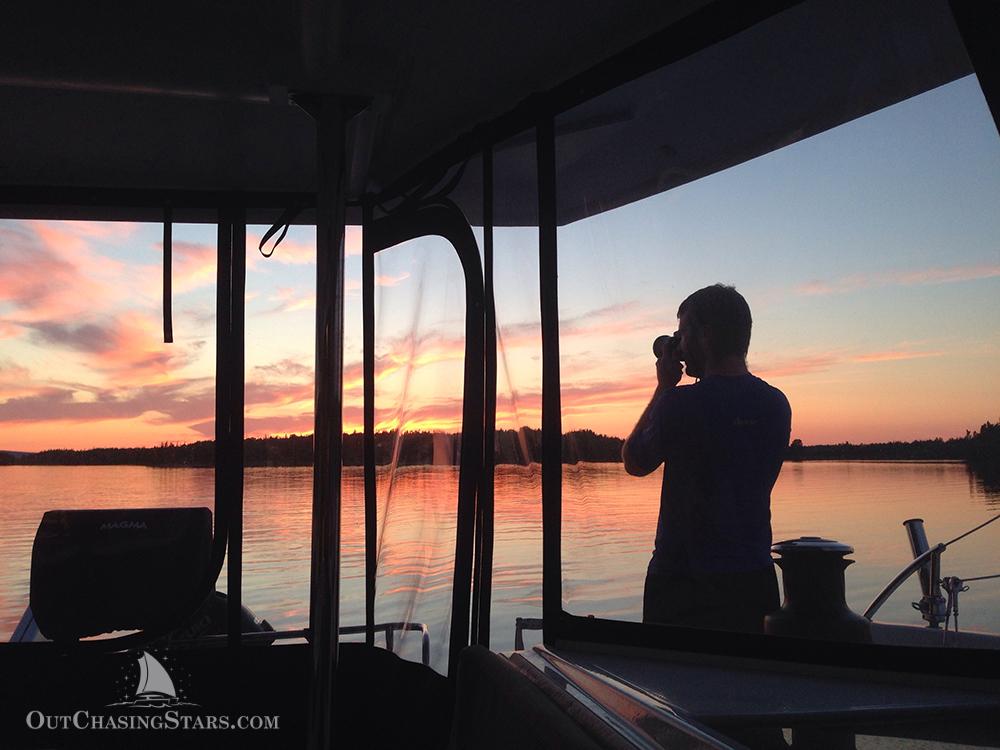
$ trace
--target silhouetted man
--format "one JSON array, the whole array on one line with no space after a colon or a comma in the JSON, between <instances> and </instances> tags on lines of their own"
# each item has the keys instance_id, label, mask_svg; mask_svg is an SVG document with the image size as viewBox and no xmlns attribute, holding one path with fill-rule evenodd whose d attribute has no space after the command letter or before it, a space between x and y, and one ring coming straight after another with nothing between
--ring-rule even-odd
<instances>
[{"instance_id":1,"label":"silhouetted man","mask_svg":"<svg viewBox=\"0 0 1000 750\"><path fill-rule=\"evenodd\" d=\"M678 308L679 329L655 363L658 384L653 397L623 447L624 466L631 475L644 476L665 463L655 547L645 582L643 621L754 632L762 631L764 614L779 607L777 581L771 557L770 496L789 442L791 411L785 395L748 371L746 361L751 331L751 314L747 302L734 288L717 284L692 293ZM683 361L686 374L699 380L691 385L679 386Z\"/></svg>"}]
</instances>

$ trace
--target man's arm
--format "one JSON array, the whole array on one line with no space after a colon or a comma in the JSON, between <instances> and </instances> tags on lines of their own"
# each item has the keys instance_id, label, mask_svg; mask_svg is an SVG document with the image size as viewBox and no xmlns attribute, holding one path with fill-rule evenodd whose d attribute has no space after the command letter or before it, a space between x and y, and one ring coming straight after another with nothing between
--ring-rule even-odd
<instances>
[{"instance_id":1,"label":"man's arm","mask_svg":"<svg viewBox=\"0 0 1000 750\"><path fill-rule=\"evenodd\" d=\"M646 462L642 462L636 454L644 453L641 447L645 447L645 439L653 425L651 416L658 401L662 394L662 389L658 386L648 404L637 422L628 438L624 442L622 450L622 457L625 469L628 474L635 476L645 476L658 468L660 461L651 466Z\"/></svg>"},{"instance_id":2,"label":"man's arm","mask_svg":"<svg viewBox=\"0 0 1000 750\"><path fill-rule=\"evenodd\" d=\"M671 350L667 355L658 359L656 365L658 385L652 397L623 446L622 455L625 471L632 476L645 476L655 470L663 460L664 441L659 434L656 418L656 406L665 393L674 388L680 380L683 366Z\"/></svg>"}]
</instances>

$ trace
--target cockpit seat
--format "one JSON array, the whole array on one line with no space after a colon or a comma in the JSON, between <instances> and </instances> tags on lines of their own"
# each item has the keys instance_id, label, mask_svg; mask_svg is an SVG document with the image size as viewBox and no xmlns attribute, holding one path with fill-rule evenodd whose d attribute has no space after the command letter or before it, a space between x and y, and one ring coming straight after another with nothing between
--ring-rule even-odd
<instances>
[{"instance_id":1,"label":"cockpit seat","mask_svg":"<svg viewBox=\"0 0 1000 750\"><path fill-rule=\"evenodd\" d=\"M212 550L212 514L208 508L157 508L114 510L56 510L45 512L33 542L30 585L30 606L39 630L49 640L68 641L120 630L153 630L175 624L178 617L191 612L199 589L204 586Z\"/></svg>"}]
</instances>

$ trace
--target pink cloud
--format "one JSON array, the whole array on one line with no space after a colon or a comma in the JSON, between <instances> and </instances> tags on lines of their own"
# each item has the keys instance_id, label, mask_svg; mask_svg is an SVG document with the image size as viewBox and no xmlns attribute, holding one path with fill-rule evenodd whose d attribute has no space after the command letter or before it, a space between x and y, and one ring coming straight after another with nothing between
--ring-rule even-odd
<instances>
[{"instance_id":1,"label":"pink cloud","mask_svg":"<svg viewBox=\"0 0 1000 750\"><path fill-rule=\"evenodd\" d=\"M912 351L902 351L888 350L859 355L850 359L850 361L858 363L865 363L910 360L945 356L945 352L937 351L920 352Z\"/></svg>"},{"instance_id":2,"label":"pink cloud","mask_svg":"<svg viewBox=\"0 0 1000 750\"><path fill-rule=\"evenodd\" d=\"M276 263L284 265L314 265L316 261L315 241L300 241L286 236L269 257L264 257L259 250L260 235L248 233L247 238L247 267L251 270L260 270L267 267L267 263ZM265 252L273 248L274 239L272 236L268 241Z\"/></svg>"},{"instance_id":3,"label":"pink cloud","mask_svg":"<svg viewBox=\"0 0 1000 750\"><path fill-rule=\"evenodd\" d=\"M28 223L46 247L58 257L74 263L89 275L95 275L115 277L120 276L125 266L122 262L95 251L91 245L91 240L111 236L106 233L102 234L100 225L89 222L53 222L39 221Z\"/></svg>"},{"instance_id":4,"label":"pink cloud","mask_svg":"<svg viewBox=\"0 0 1000 750\"><path fill-rule=\"evenodd\" d=\"M307 401L312 399L314 395L314 383L300 383L274 382L270 383L250 382L245 385L245 404L247 408L265 406L274 407Z\"/></svg>"},{"instance_id":5,"label":"pink cloud","mask_svg":"<svg viewBox=\"0 0 1000 750\"><path fill-rule=\"evenodd\" d=\"M1000 263L944 268L933 268L895 274L893 276L897 283L905 285L914 285L947 283L989 278L1000 276Z\"/></svg>"},{"instance_id":6,"label":"pink cloud","mask_svg":"<svg viewBox=\"0 0 1000 750\"><path fill-rule=\"evenodd\" d=\"M410 277L410 273L405 271L395 276L389 275L380 275L376 277L376 285L383 287L393 287L397 286Z\"/></svg>"},{"instance_id":7,"label":"pink cloud","mask_svg":"<svg viewBox=\"0 0 1000 750\"><path fill-rule=\"evenodd\" d=\"M751 370L757 375L764 378L783 377L826 371L843 360L840 354L829 353L806 353L797 356L780 359L766 358L766 364L759 364L755 361L751 362Z\"/></svg>"},{"instance_id":8,"label":"pink cloud","mask_svg":"<svg viewBox=\"0 0 1000 750\"><path fill-rule=\"evenodd\" d=\"M0 225L0 265L3 269L0 279L0 304L7 303L13 307L13 311L5 314L7 334L12 333L10 326L26 321L73 316L92 307L95 301L119 297L119 291L82 270L89 264L87 271L109 271L109 267L84 249L69 253L50 230L48 242L41 240L46 228L27 223ZM79 238L72 238L73 245Z\"/></svg>"},{"instance_id":9,"label":"pink cloud","mask_svg":"<svg viewBox=\"0 0 1000 750\"><path fill-rule=\"evenodd\" d=\"M270 238L264 250L275 249L270 258L266 258L259 252L259 245L262 234L248 233L247 239L248 255L248 267L258 269L262 263L269 261L293 265L306 265L315 264L316 259L315 238L315 229L307 226L306 231L309 239L302 239L286 236L278 246L274 249L274 237ZM345 256L360 256L362 251L362 231L360 226L348 225L345 230Z\"/></svg>"},{"instance_id":10,"label":"pink cloud","mask_svg":"<svg viewBox=\"0 0 1000 750\"><path fill-rule=\"evenodd\" d=\"M31 376L29 370L22 366L9 362L0 361L0 398L9 398L29 394L33 391L31 384Z\"/></svg>"},{"instance_id":11,"label":"pink cloud","mask_svg":"<svg viewBox=\"0 0 1000 750\"><path fill-rule=\"evenodd\" d=\"M63 221L50 221L41 223L65 232L92 239L119 242L126 240L134 234L137 225L130 222Z\"/></svg>"},{"instance_id":12,"label":"pink cloud","mask_svg":"<svg viewBox=\"0 0 1000 750\"><path fill-rule=\"evenodd\" d=\"M116 378L115 387L103 387L84 384L60 383L36 384L13 391L4 387L8 380L28 379L27 369L5 364L0 370L0 393L8 397L0 402L0 422L17 423L84 423L89 421L140 418L152 425L179 425L210 436L213 430L215 402L213 381L209 378L176 378L166 382L131 386L121 384ZM312 429L312 408L291 415L267 414L271 410L302 404L312 405L313 385L310 377L307 382L262 382L252 379L245 387L247 435L302 431L304 425ZM274 364L273 373L303 377L312 371L290 359ZM260 368L269 373L273 369Z\"/></svg>"},{"instance_id":13,"label":"pink cloud","mask_svg":"<svg viewBox=\"0 0 1000 750\"><path fill-rule=\"evenodd\" d=\"M299 288L287 287L279 287L266 299L275 305L263 312L267 314L284 313L304 310L314 310L316 305L316 292L308 292Z\"/></svg>"},{"instance_id":14,"label":"pink cloud","mask_svg":"<svg viewBox=\"0 0 1000 750\"><path fill-rule=\"evenodd\" d=\"M868 364L940 357L947 354L942 351L924 351L914 350L904 345L897 348L865 352L860 354L849 354L842 350L822 352L810 352L784 359L765 359L763 364L751 361L751 368L754 373L764 378L793 376L825 371L844 364Z\"/></svg>"},{"instance_id":15,"label":"pink cloud","mask_svg":"<svg viewBox=\"0 0 1000 750\"><path fill-rule=\"evenodd\" d=\"M811 280L795 287L795 293L804 296L818 296L847 293L859 290L889 286L912 286L951 283L998 277L1000 273L1000 263L983 263L981 264L868 274L855 274L831 280Z\"/></svg>"},{"instance_id":16,"label":"pink cloud","mask_svg":"<svg viewBox=\"0 0 1000 750\"><path fill-rule=\"evenodd\" d=\"M362 235L363 237L362 227L354 225L348 225L345 230L345 254L348 256L360 256L362 253Z\"/></svg>"},{"instance_id":17,"label":"pink cloud","mask_svg":"<svg viewBox=\"0 0 1000 750\"><path fill-rule=\"evenodd\" d=\"M24 335L46 338L46 334L58 335L53 327L57 321L78 329L85 336L93 332L96 318L135 292L136 286L143 287L143 274L134 267L102 254L93 247L94 241L121 242L133 235L135 225L119 223L24 221L0 224L0 264L4 271L0 276L0 307L7 306L0 329L0 338L12 338Z\"/></svg>"},{"instance_id":18,"label":"pink cloud","mask_svg":"<svg viewBox=\"0 0 1000 750\"><path fill-rule=\"evenodd\" d=\"M675 322L662 312L642 305L635 300L596 309L571 317L563 317L560 321L560 339L585 339L598 336L646 335L663 332ZM512 323L500 322L499 329L505 348L529 347L539 350L541 338L540 322L535 320Z\"/></svg>"},{"instance_id":19,"label":"pink cloud","mask_svg":"<svg viewBox=\"0 0 1000 750\"><path fill-rule=\"evenodd\" d=\"M285 359L266 365L259 365L254 368L255 372L260 372L267 376L288 377L296 377L312 379L314 369L311 363L306 364L290 358Z\"/></svg>"},{"instance_id":20,"label":"pink cloud","mask_svg":"<svg viewBox=\"0 0 1000 750\"><path fill-rule=\"evenodd\" d=\"M4 320L0 320L0 339L5 339L17 337L22 334L22 329L13 323Z\"/></svg>"},{"instance_id":21,"label":"pink cloud","mask_svg":"<svg viewBox=\"0 0 1000 750\"><path fill-rule=\"evenodd\" d=\"M572 317L561 317L559 326L561 339L584 338L599 336L616 336L660 332L673 322L661 311L651 309L633 300L588 311ZM535 320L521 323L503 326L505 343L530 343L538 346L540 342L540 323Z\"/></svg>"},{"instance_id":22,"label":"pink cloud","mask_svg":"<svg viewBox=\"0 0 1000 750\"><path fill-rule=\"evenodd\" d=\"M69 387L47 386L35 389L30 395L8 399L0 404L0 422L82 422L112 419L127 419L148 415L153 423L160 424L176 422L182 423L190 419L201 419L214 412L214 397L212 389L199 380L186 380L131 389L88 389L88 398L80 397L77 390Z\"/></svg>"},{"instance_id":23,"label":"pink cloud","mask_svg":"<svg viewBox=\"0 0 1000 750\"><path fill-rule=\"evenodd\" d=\"M166 378L170 371L189 362L197 345L192 348L163 344L161 322L138 312L125 312L108 319L93 317L70 323L47 320L21 323L32 340L42 346L74 352L81 356L84 364L92 370L112 379L118 385L136 385Z\"/></svg>"}]
</instances>

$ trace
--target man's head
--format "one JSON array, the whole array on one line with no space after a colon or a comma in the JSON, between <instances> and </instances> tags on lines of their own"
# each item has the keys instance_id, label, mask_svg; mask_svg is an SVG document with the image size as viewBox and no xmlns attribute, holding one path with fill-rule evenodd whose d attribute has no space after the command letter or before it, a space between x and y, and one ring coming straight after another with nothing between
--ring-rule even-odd
<instances>
[{"instance_id":1,"label":"man's head","mask_svg":"<svg viewBox=\"0 0 1000 750\"><path fill-rule=\"evenodd\" d=\"M740 293L730 286L717 284L697 290L681 303L678 309L680 347L687 374L693 377L704 377L707 363L717 363L737 358L744 362L749 346L752 322L749 305Z\"/></svg>"}]
</instances>

